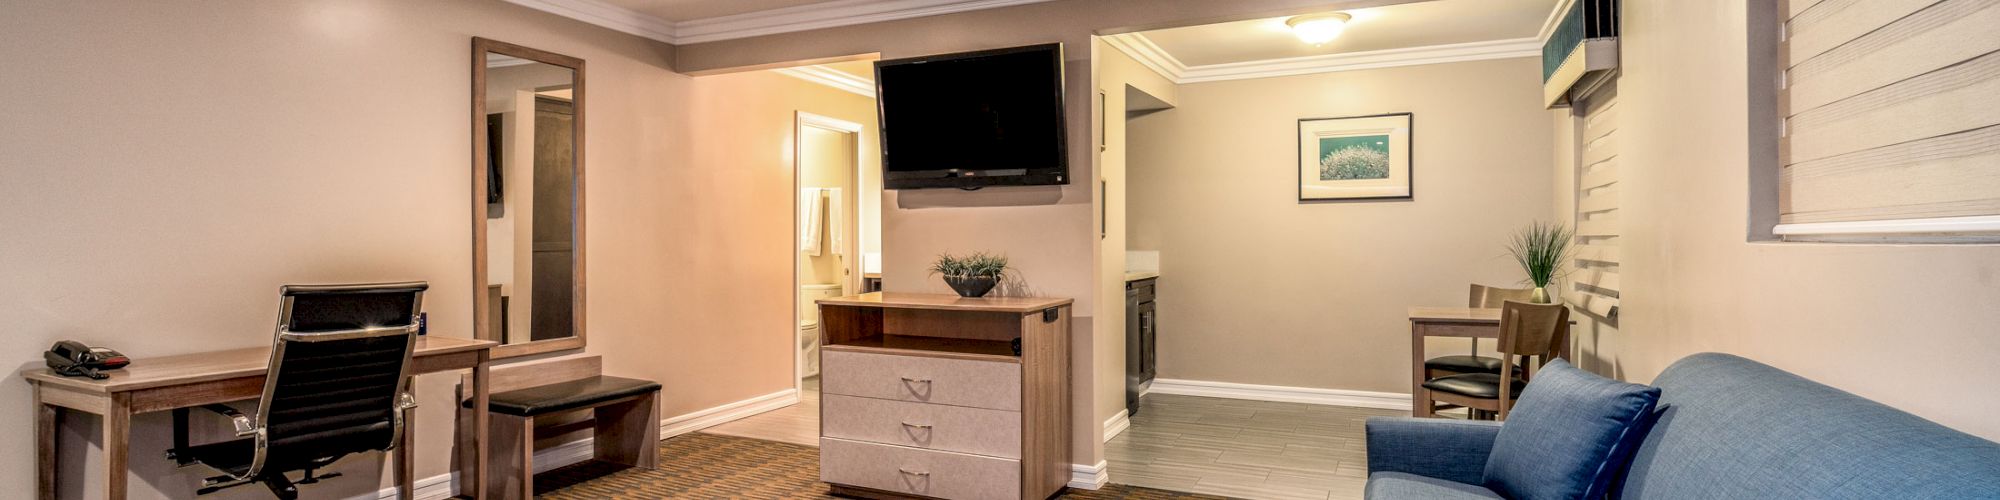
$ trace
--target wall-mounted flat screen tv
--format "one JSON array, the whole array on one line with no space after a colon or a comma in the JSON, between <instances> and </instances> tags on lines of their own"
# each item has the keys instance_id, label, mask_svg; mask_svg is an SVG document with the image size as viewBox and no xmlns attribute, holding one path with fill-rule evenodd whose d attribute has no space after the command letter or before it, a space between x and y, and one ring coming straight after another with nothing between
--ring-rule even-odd
<instances>
[{"instance_id":1,"label":"wall-mounted flat screen tv","mask_svg":"<svg viewBox=\"0 0 2000 500\"><path fill-rule=\"evenodd\" d=\"M1063 57L1060 43L880 61L875 66L880 121L885 189L972 188L1000 185L1057 185L1069 183L1064 116Z\"/></svg>"}]
</instances>

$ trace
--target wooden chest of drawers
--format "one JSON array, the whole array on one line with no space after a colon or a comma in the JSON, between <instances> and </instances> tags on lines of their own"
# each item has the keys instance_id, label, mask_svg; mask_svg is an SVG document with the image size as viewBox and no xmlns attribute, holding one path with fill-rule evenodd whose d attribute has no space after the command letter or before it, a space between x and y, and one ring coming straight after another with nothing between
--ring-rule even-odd
<instances>
[{"instance_id":1,"label":"wooden chest of drawers","mask_svg":"<svg viewBox=\"0 0 2000 500\"><path fill-rule=\"evenodd\" d=\"M819 301L825 345L822 350L821 475L838 492L859 496L961 499L1044 499L1062 490L1070 476L1069 375L1069 299L1010 298L964 299L956 296L872 293Z\"/></svg>"}]
</instances>

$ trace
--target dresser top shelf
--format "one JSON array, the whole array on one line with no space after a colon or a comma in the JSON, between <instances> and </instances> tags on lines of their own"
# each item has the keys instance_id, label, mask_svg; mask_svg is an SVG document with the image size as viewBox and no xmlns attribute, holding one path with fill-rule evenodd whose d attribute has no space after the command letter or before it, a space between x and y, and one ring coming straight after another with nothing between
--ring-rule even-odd
<instances>
[{"instance_id":1,"label":"dresser top shelf","mask_svg":"<svg viewBox=\"0 0 2000 500\"><path fill-rule=\"evenodd\" d=\"M982 312L1030 313L1072 304L1072 298L1005 297L965 298L954 295L889 292L875 292L865 294L817 300L819 304L840 306Z\"/></svg>"},{"instance_id":2,"label":"dresser top shelf","mask_svg":"<svg viewBox=\"0 0 2000 500\"><path fill-rule=\"evenodd\" d=\"M829 344L821 347L826 350L934 357L1015 363L1021 363L1020 357L1012 353L1011 342L971 339L960 339L890 335L872 335L836 344Z\"/></svg>"}]
</instances>

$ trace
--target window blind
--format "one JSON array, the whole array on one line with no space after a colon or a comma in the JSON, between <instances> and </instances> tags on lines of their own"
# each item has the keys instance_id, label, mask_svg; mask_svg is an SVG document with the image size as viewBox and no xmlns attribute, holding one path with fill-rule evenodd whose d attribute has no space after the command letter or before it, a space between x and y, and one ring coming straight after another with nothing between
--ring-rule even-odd
<instances>
[{"instance_id":1,"label":"window blind","mask_svg":"<svg viewBox=\"0 0 2000 500\"><path fill-rule=\"evenodd\" d=\"M1601 318L1614 318L1619 302L1620 225L1619 221L1618 102L1616 80L1609 80L1578 101L1571 111L1578 117L1576 188L1576 248L1569 288L1564 295L1573 307Z\"/></svg>"},{"instance_id":2,"label":"window blind","mask_svg":"<svg viewBox=\"0 0 2000 500\"><path fill-rule=\"evenodd\" d=\"M1779 234L1952 232L1952 228L1975 230L2000 224L2000 0L1790 0L1780 56L1785 66L1779 106L1785 123L1780 148Z\"/></svg>"}]
</instances>

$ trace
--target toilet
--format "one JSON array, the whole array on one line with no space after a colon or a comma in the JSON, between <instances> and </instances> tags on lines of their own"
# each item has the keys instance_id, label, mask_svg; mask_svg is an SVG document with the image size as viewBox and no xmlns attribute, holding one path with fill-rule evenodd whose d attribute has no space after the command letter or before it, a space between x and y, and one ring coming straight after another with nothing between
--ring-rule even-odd
<instances>
[{"instance_id":1,"label":"toilet","mask_svg":"<svg viewBox=\"0 0 2000 500\"><path fill-rule=\"evenodd\" d=\"M805 377L816 376L819 372L819 361L818 350L821 343L818 309L816 301L820 299L838 297L842 295L842 288L840 284L801 284L799 307L798 345L803 367L801 376Z\"/></svg>"}]
</instances>

